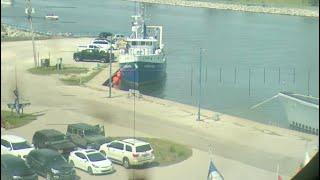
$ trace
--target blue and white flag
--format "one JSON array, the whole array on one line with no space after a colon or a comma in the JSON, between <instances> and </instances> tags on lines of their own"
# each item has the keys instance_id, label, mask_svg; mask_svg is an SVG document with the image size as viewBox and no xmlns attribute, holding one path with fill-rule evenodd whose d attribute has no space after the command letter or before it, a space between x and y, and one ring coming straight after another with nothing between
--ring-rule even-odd
<instances>
[{"instance_id":1,"label":"blue and white flag","mask_svg":"<svg viewBox=\"0 0 320 180\"><path fill-rule=\"evenodd\" d=\"M224 180L223 176L222 176L215 166L211 160L210 163L208 174L207 179L208 180Z\"/></svg>"}]
</instances>

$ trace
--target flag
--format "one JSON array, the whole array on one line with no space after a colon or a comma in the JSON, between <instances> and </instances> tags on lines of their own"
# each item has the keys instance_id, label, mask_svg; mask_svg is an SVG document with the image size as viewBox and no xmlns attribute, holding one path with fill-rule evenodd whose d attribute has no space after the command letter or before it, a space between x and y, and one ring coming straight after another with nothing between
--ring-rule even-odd
<instances>
[{"instance_id":1,"label":"flag","mask_svg":"<svg viewBox=\"0 0 320 180\"><path fill-rule=\"evenodd\" d=\"M210 162L209 169L208 173L207 180L224 180L223 176L222 176L215 166L211 160Z\"/></svg>"}]
</instances>

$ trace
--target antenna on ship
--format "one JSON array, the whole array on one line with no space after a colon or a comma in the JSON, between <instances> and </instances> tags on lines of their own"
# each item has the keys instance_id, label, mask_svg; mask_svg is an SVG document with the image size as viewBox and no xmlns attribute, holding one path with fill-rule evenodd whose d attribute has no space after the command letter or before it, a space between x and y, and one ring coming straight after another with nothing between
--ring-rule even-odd
<instances>
[{"instance_id":1,"label":"antenna on ship","mask_svg":"<svg viewBox=\"0 0 320 180\"><path fill-rule=\"evenodd\" d=\"M33 48L34 64L36 68L38 65L37 61L36 52L34 39L34 35L33 26L31 13L32 15L35 12L31 5L31 0L26 0L26 6L25 13L27 14L27 18L30 25L30 29L32 36L32 44Z\"/></svg>"}]
</instances>

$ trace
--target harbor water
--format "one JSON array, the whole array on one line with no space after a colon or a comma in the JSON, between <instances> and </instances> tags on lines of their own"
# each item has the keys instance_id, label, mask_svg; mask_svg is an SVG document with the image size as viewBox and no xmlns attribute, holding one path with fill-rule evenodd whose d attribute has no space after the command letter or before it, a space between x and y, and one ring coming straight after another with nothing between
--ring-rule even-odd
<instances>
[{"instance_id":1,"label":"harbor water","mask_svg":"<svg viewBox=\"0 0 320 180\"><path fill-rule=\"evenodd\" d=\"M319 50L319 18L314 18L229 11L199 8L192 8L147 4L147 23L151 25L162 25L164 29L164 41L167 60L167 72L166 79L161 82L139 88L142 93L187 104L197 106L199 90L199 70L200 48L204 49L202 56L202 77L201 107L246 118L259 122L276 124L284 127L288 126L284 111L277 99L251 111L250 107L282 91L289 91L319 97L319 91ZM55 1L44 0L32 2L35 9L34 27L36 31L58 33L70 32L74 34L82 35L97 34L103 31L118 33L129 34L131 30L130 21L135 7L133 2L113 0L103 1L104 0L88 1L81 0ZM1 19L3 23L13 24L20 27L29 28L24 13L25 1L15 0L13 6L7 7L2 7ZM48 12L59 16L59 21L47 21L44 17Z\"/></svg>"}]
</instances>

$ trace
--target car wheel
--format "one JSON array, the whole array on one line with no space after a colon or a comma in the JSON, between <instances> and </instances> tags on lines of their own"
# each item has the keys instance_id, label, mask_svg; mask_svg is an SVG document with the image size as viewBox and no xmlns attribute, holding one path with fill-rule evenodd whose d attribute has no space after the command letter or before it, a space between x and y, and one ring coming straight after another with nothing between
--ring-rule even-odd
<instances>
[{"instance_id":1,"label":"car wheel","mask_svg":"<svg viewBox=\"0 0 320 180\"><path fill-rule=\"evenodd\" d=\"M51 176L50 173L47 173L46 178L46 180L51 180Z\"/></svg>"},{"instance_id":2,"label":"car wheel","mask_svg":"<svg viewBox=\"0 0 320 180\"><path fill-rule=\"evenodd\" d=\"M91 167L88 167L88 173L91 175L93 175L93 172Z\"/></svg>"},{"instance_id":3,"label":"car wheel","mask_svg":"<svg viewBox=\"0 0 320 180\"><path fill-rule=\"evenodd\" d=\"M130 167L130 164L128 158L124 158L123 161L123 166L127 169L131 168Z\"/></svg>"},{"instance_id":4,"label":"car wheel","mask_svg":"<svg viewBox=\"0 0 320 180\"><path fill-rule=\"evenodd\" d=\"M107 62L105 58L104 58L99 61L102 63L106 63Z\"/></svg>"}]
</instances>

